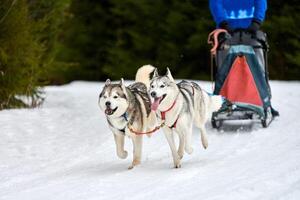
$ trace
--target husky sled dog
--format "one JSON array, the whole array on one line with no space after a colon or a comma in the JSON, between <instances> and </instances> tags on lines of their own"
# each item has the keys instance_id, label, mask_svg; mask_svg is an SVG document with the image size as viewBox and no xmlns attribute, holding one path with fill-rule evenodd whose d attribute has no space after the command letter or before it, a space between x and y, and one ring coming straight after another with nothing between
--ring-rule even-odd
<instances>
[{"instance_id":1,"label":"husky sled dog","mask_svg":"<svg viewBox=\"0 0 300 200\"><path fill-rule=\"evenodd\" d=\"M164 124L163 130L171 149L175 168L181 167L180 161L184 154L184 151L190 154L193 152L192 144L192 128L194 123L199 129L200 127L202 144L205 149L208 145L206 134L205 124L211 117L212 112L217 111L222 105L222 96L211 96L203 90L194 82L183 81L177 84L175 82L168 67L167 72L163 77L159 75L156 68L150 84L149 94L150 94L152 103L151 108L156 112L158 116ZM179 145L177 151L173 135L174 131L179 135Z\"/></svg>"},{"instance_id":2,"label":"husky sled dog","mask_svg":"<svg viewBox=\"0 0 300 200\"><path fill-rule=\"evenodd\" d=\"M108 79L105 84L104 88L100 94L98 103L101 109L105 114L110 128L113 133L118 157L122 159L126 158L128 154L124 149L124 138L127 134L132 140L133 144L133 160L129 170L141 163L142 145L142 134L152 129L156 124L156 117L155 112L151 111L151 106L150 99L147 92L147 86L149 86L150 78L150 73L154 71L154 67L149 65L145 65L138 70L136 76L136 82L126 87L122 78L120 83L113 83Z\"/></svg>"}]
</instances>

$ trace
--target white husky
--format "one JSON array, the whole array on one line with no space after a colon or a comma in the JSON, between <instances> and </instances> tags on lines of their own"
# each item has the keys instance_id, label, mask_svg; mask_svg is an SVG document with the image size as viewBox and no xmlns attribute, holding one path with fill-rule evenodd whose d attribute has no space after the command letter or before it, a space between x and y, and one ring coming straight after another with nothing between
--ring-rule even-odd
<instances>
[{"instance_id":1,"label":"white husky","mask_svg":"<svg viewBox=\"0 0 300 200\"><path fill-rule=\"evenodd\" d=\"M150 78L150 74L155 68L149 65L145 65L138 70L136 76L136 82L126 87L124 84L123 79L118 83L114 84L108 79L105 84L104 88L100 94L98 103L101 109L105 114L110 128L113 133L116 145L117 156L122 159L126 158L128 154L124 149L124 139L125 135L129 136L133 142L133 161L129 168L130 169L141 163L142 145L142 134L153 131L150 130L155 130L156 120L156 116L154 111L151 111L150 103L150 99L147 92L147 86L149 86Z\"/></svg>"},{"instance_id":2,"label":"white husky","mask_svg":"<svg viewBox=\"0 0 300 200\"><path fill-rule=\"evenodd\" d=\"M196 83L184 81L176 84L168 68L166 75L160 77L156 69L150 83L149 95L150 94L152 103L151 108L156 112L158 116L165 125L163 129L173 155L174 167L177 168L181 167L180 161L184 153L184 149L189 155L194 151L191 144L192 140L192 129L194 123L199 129L200 127L202 144L205 149L208 145L206 134L205 124L211 116L212 112L217 111L222 105L222 96L211 96L201 89ZM179 146L177 151L173 136L175 130L179 137Z\"/></svg>"}]
</instances>

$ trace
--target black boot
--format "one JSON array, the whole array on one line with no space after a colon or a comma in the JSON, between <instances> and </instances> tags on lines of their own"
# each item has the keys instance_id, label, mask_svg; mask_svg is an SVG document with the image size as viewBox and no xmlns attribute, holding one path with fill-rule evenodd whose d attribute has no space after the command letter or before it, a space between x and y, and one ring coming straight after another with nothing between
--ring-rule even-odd
<instances>
[{"instance_id":1,"label":"black boot","mask_svg":"<svg viewBox=\"0 0 300 200\"><path fill-rule=\"evenodd\" d=\"M273 116L274 117L275 117L279 116L279 112L272 107L271 108L271 112Z\"/></svg>"}]
</instances>

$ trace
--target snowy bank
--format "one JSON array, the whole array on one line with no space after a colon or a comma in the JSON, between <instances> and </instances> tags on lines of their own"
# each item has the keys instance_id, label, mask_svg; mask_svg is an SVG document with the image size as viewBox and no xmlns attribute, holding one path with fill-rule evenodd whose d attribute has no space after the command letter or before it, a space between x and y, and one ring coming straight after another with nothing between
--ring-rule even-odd
<instances>
[{"instance_id":1,"label":"snowy bank","mask_svg":"<svg viewBox=\"0 0 300 200\"><path fill-rule=\"evenodd\" d=\"M131 161L131 152L125 161L117 158L112 134L108 128L104 115L97 106L98 95L103 85L102 83L76 82L62 86L50 86L45 88L46 94L46 100L43 107L36 109L5 110L0 112L0 199L6 200L17 199L24 200L83 199L108 200L125 199L207 199L300 199L300 122L299 118L300 108L300 82L282 82L272 81L271 85L273 93L272 102L275 108L279 110L281 116L272 123L269 128L263 129L260 124L245 123L242 127L233 124L229 130L223 131L213 130L208 123L208 132L209 146L206 151L201 146L199 130L195 128L193 136L194 151L192 155L184 155L181 169L173 169L171 153L166 140L160 131L156 133L149 139L145 136L144 143L142 165L132 170L126 170ZM211 84L207 82L199 82L201 86L211 92ZM132 144L127 139L126 150L132 151Z\"/></svg>"}]
</instances>

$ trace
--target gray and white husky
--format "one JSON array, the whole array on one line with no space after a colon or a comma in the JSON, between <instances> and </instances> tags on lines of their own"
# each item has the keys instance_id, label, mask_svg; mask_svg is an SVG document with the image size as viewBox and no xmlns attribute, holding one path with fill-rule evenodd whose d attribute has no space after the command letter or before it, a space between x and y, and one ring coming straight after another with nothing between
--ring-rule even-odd
<instances>
[{"instance_id":1,"label":"gray and white husky","mask_svg":"<svg viewBox=\"0 0 300 200\"><path fill-rule=\"evenodd\" d=\"M147 86L149 86L150 78L150 73L154 71L154 66L146 65L138 69L136 74L136 78L135 82L127 87L124 84L123 78L119 83L112 83L108 78L103 89L100 94L98 103L101 109L105 114L110 128L113 133L118 157L122 159L126 158L128 154L124 149L124 137L127 135L133 140L133 160L129 168L130 169L141 163L142 147L142 134L154 128L156 124L156 116L154 111L151 111L151 103L147 91Z\"/></svg>"},{"instance_id":2,"label":"gray and white husky","mask_svg":"<svg viewBox=\"0 0 300 200\"><path fill-rule=\"evenodd\" d=\"M200 86L193 82L183 81L177 84L175 82L168 67L167 72L164 76L159 76L157 69L155 69L150 85L149 93L151 97L152 106L151 107L157 114L161 121L164 125L163 130L171 149L175 168L181 167L180 161L184 154L184 151L190 154L193 152L192 144L192 132L193 124L200 128L202 144L204 148L208 148L208 143L206 135L205 123L211 116L212 112L217 111L222 105L222 96L211 96L206 92L200 88ZM179 145L177 150L174 138L174 131L179 135Z\"/></svg>"}]
</instances>

